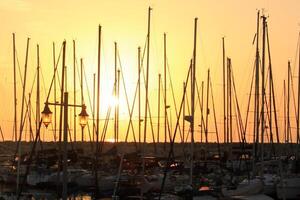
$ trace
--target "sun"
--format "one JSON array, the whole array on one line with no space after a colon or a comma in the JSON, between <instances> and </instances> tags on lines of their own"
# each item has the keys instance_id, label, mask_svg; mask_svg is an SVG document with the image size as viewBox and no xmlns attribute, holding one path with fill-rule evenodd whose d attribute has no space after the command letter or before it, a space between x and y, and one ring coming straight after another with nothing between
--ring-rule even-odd
<instances>
[{"instance_id":1,"label":"sun","mask_svg":"<svg viewBox=\"0 0 300 200\"><path fill-rule=\"evenodd\" d=\"M112 107L118 106L119 104L119 99L117 97L113 96L112 95L109 99L109 105Z\"/></svg>"}]
</instances>

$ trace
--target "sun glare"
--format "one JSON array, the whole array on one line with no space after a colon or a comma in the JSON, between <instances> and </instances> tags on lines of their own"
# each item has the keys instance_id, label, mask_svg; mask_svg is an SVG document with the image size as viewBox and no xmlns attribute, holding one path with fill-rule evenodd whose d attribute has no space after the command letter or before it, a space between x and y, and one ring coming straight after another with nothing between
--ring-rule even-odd
<instances>
[{"instance_id":1,"label":"sun glare","mask_svg":"<svg viewBox=\"0 0 300 200\"><path fill-rule=\"evenodd\" d=\"M114 107L115 106L119 105L119 99L117 97L113 96L112 95L109 99L109 102L110 106Z\"/></svg>"},{"instance_id":2,"label":"sun glare","mask_svg":"<svg viewBox=\"0 0 300 200\"><path fill-rule=\"evenodd\" d=\"M105 142L114 143L115 143L115 139L111 138L109 138L105 140L107 141Z\"/></svg>"}]
</instances>

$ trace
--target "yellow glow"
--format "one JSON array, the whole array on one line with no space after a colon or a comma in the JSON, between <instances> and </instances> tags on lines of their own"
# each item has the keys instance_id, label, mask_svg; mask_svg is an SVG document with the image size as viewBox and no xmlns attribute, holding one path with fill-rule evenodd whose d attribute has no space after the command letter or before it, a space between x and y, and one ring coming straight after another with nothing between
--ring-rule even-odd
<instances>
[{"instance_id":1,"label":"yellow glow","mask_svg":"<svg viewBox=\"0 0 300 200\"><path fill-rule=\"evenodd\" d=\"M113 143L115 143L115 139L111 138L107 139L106 138L106 142Z\"/></svg>"},{"instance_id":2,"label":"yellow glow","mask_svg":"<svg viewBox=\"0 0 300 200\"><path fill-rule=\"evenodd\" d=\"M119 99L117 97L113 96L111 96L109 100L109 104L113 107L120 105L119 104Z\"/></svg>"},{"instance_id":3,"label":"yellow glow","mask_svg":"<svg viewBox=\"0 0 300 200\"><path fill-rule=\"evenodd\" d=\"M274 78L275 93L278 107L278 116L279 132L284 132L283 105L283 80L287 78L287 60L291 58L293 71L297 73L297 60L294 56L296 49L299 28L300 6L299 0L284 1L280 0L185 0L152 0L146 1L136 0L106 1L92 0L88 2L81 0L72 1L48 0L0 0L0 17L3 28L0 37L0 67L1 71L0 86L1 95L6 97L0 99L1 108L0 113L0 124L6 140L11 140L13 131L13 76L12 33L16 33L16 46L19 65L23 75L26 44L27 37L31 38L29 48L26 94L30 92L34 78L37 60L36 55L36 44L40 44L40 56L42 77L46 80L41 81L41 106L45 101L53 72L52 41L56 46L56 59L58 59L62 41L65 39L67 43L66 50L67 81L70 104L73 99L73 51L72 40L76 41L77 70L80 66L80 58L83 58L87 84L84 79L84 95L88 113L92 118L93 74L97 72L98 25L102 25L100 85L100 127L102 127L109 107L120 106L120 133L127 131L129 115L121 79L120 84L120 100L112 98L114 74L114 42L117 42L120 61L117 68L123 70L129 103L131 109L137 80L137 50L139 45L143 54L145 46L147 27L148 5L153 8L151 23L149 81L149 101L154 124L157 116L158 72L163 76L164 53L163 48L163 33L167 32L167 58L174 89L176 103L178 109L182 95L182 84L186 79L187 71L193 51L193 29L194 17L198 17L197 64L196 74L199 87L202 81L206 82L207 69L210 68L215 102L220 141L223 141L222 84L222 47L221 38L225 36L226 56L232 58L233 71L243 120L245 123L245 118L255 55L255 45L251 45L256 29L256 10L263 8L268 18L268 23ZM173 130L176 122L176 113L171 94L168 73L167 88L168 105L171 105L170 112ZM19 72L17 72L17 86L18 116L21 112L22 86ZM209 122L209 141L216 141L214 121L211 112ZM142 118L144 115L144 102L145 86L142 74L141 79L141 100ZM253 117L250 113L246 138L251 141L252 135ZM133 114L133 122L137 129L137 99ZM113 133L113 123L109 123L107 138L111 138ZM199 103L196 107L195 120L200 123ZM148 121L147 141L151 142L152 138ZM77 78L77 102L80 98L79 85L79 78ZM61 57L57 71L61 81ZM52 134L47 134L45 140L53 140ZM35 102L35 89L32 93L31 102ZM195 140L199 142L200 134L195 134ZM144 73L146 66L146 56L143 60ZM53 102L53 87L49 101ZM128 141L134 141L131 132ZM293 128L292 133L294 140L296 135ZM55 100L59 102L59 91ZM50 123L50 117L43 120ZM236 133L233 140L239 140ZM291 126L295 127L295 120L293 120ZM291 119L296 118L292 112ZM187 96L191 94L189 87ZM283 140L283 133L279 136ZM114 117L112 111L110 118ZM160 140L164 139L162 133ZM119 134L122 138L126 136ZM163 131L163 124L160 131Z\"/></svg>"}]
</instances>

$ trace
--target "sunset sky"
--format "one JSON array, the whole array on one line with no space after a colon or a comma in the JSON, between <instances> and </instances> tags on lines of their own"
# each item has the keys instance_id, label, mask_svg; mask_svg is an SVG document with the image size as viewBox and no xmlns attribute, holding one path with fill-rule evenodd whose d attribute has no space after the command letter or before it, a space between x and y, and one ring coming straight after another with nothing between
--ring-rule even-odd
<instances>
[{"instance_id":1,"label":"sunset sky","mask_svg":"<svg viewBox=\"0 0 300 200\"><path fill-rule=\"evenodd\" d=\"M26 97L33 86L32 103L35 104L35 88L33 84L36 67L36 45L40 44L40 55L43 78L41 84L41 111L53 75L52 42L55 42L57 55L65 38L67 45L68 90L73 95L73 62L72 40L76 41L77 63L83 58L87 82L85 86L85 100L88 106L88 112L91 116L87 88L89 88L91 99L93 88L93 73L97 73L97 65L98 25L102 25L101 82L101 119L105 118L111 96L114 77L114 42L117 42L121 62L117 65L122 68L131 107L137 80L137 50L138 46L144 47L147 31L147 14L149 6L153 8L151 21L150 68L150 104L155 134L157 129L157 109L158 73L163 74L163 34L167 33L167 56L178 108L180 103L183 87L193 50L193 32L194 18L198 16L197 71L197 82L206 81L207 69L210 68L211 72L217 115L218 127L222 137L222 37L225 37L226 55L232 59L233 71L243 117L245 116L255 56L255 47L252 43L256 30L256 19L257 11L262 9L267 18L268 23L275 88L280 130L283 131L283 80L287 78L287 62L291 60L295 91L297 90L297 79L298 67L297 48L300 25L300 4L299 0L189 0L112 0L108 1L100 0L43 0L0 0L0 17L1 21L0 48L0 69L1 73L0 86L0 123L6 140L11 140L13 129L13 56L12 33L16 33L16 47L21 72L23 76L27 36L31 38L30 43ZM128 123L128 113L121 81L120 118L120 140L124 139ZM168 101L171 106L171 114L172 128L174 128L176 119L169 82L167 88ZM21 100L21 85L20 74L18 70L18 113L20 116ZM42 132L45 140L53 140L52 132L43 128ZM111 120L107 138L113 138L113 121ZM211 115L209 121L210 132L214 132L213 115ZM77 78L77 99L80 100L79 78ZM137 113L137 104L134 113L134 122L136 125ZM215 134L211 133L209 137L211 141L215 141ZM196 119L199 119L199 107L197 103ZM151 132L149 127L147 138L151 142ZM200 140L197 126L196 139ZM253 118L250 119L249 126L253 125ZM163 130L163 124L161 124L161 141ZM291 116L294 121L294 109ZM73 96L69 99L73 103ZM236 141L238 136L233 136ZM74 109L70 109L71 115ZM249 130L249 139L251 134Z\"/></svg>"}]
</instances>

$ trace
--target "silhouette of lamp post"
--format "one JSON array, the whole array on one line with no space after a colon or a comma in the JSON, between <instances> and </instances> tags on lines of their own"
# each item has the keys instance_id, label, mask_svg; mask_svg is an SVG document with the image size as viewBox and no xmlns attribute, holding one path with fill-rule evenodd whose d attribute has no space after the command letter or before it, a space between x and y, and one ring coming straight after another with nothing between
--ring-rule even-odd
<instances>
[{"instance_id":1,"label":"silhouette of lamp post","mask_svg":"<svg viewBox=\"0 0 300 200\"><path fill-rule=\"evenodd\" d=\"M64 102L62 103L54 103L46 102L45 105L44 109L41 114L42 114L42 120L46 128L47 128L50 123L52 123L52 113L49 107L49 105L56 105L63 106L64 110L64 121L63 142L63 189L62 196L63 200L67 200L67 184L68 180L67 167L67 153L68 133L68 107L81 107L82 109L79 115L79 123L82 128L86 126L89 114L86 111L86 107L83 103L83 105L72 105L68 104L68 92L64 92Z\"/></svg>"}]
</instances>

